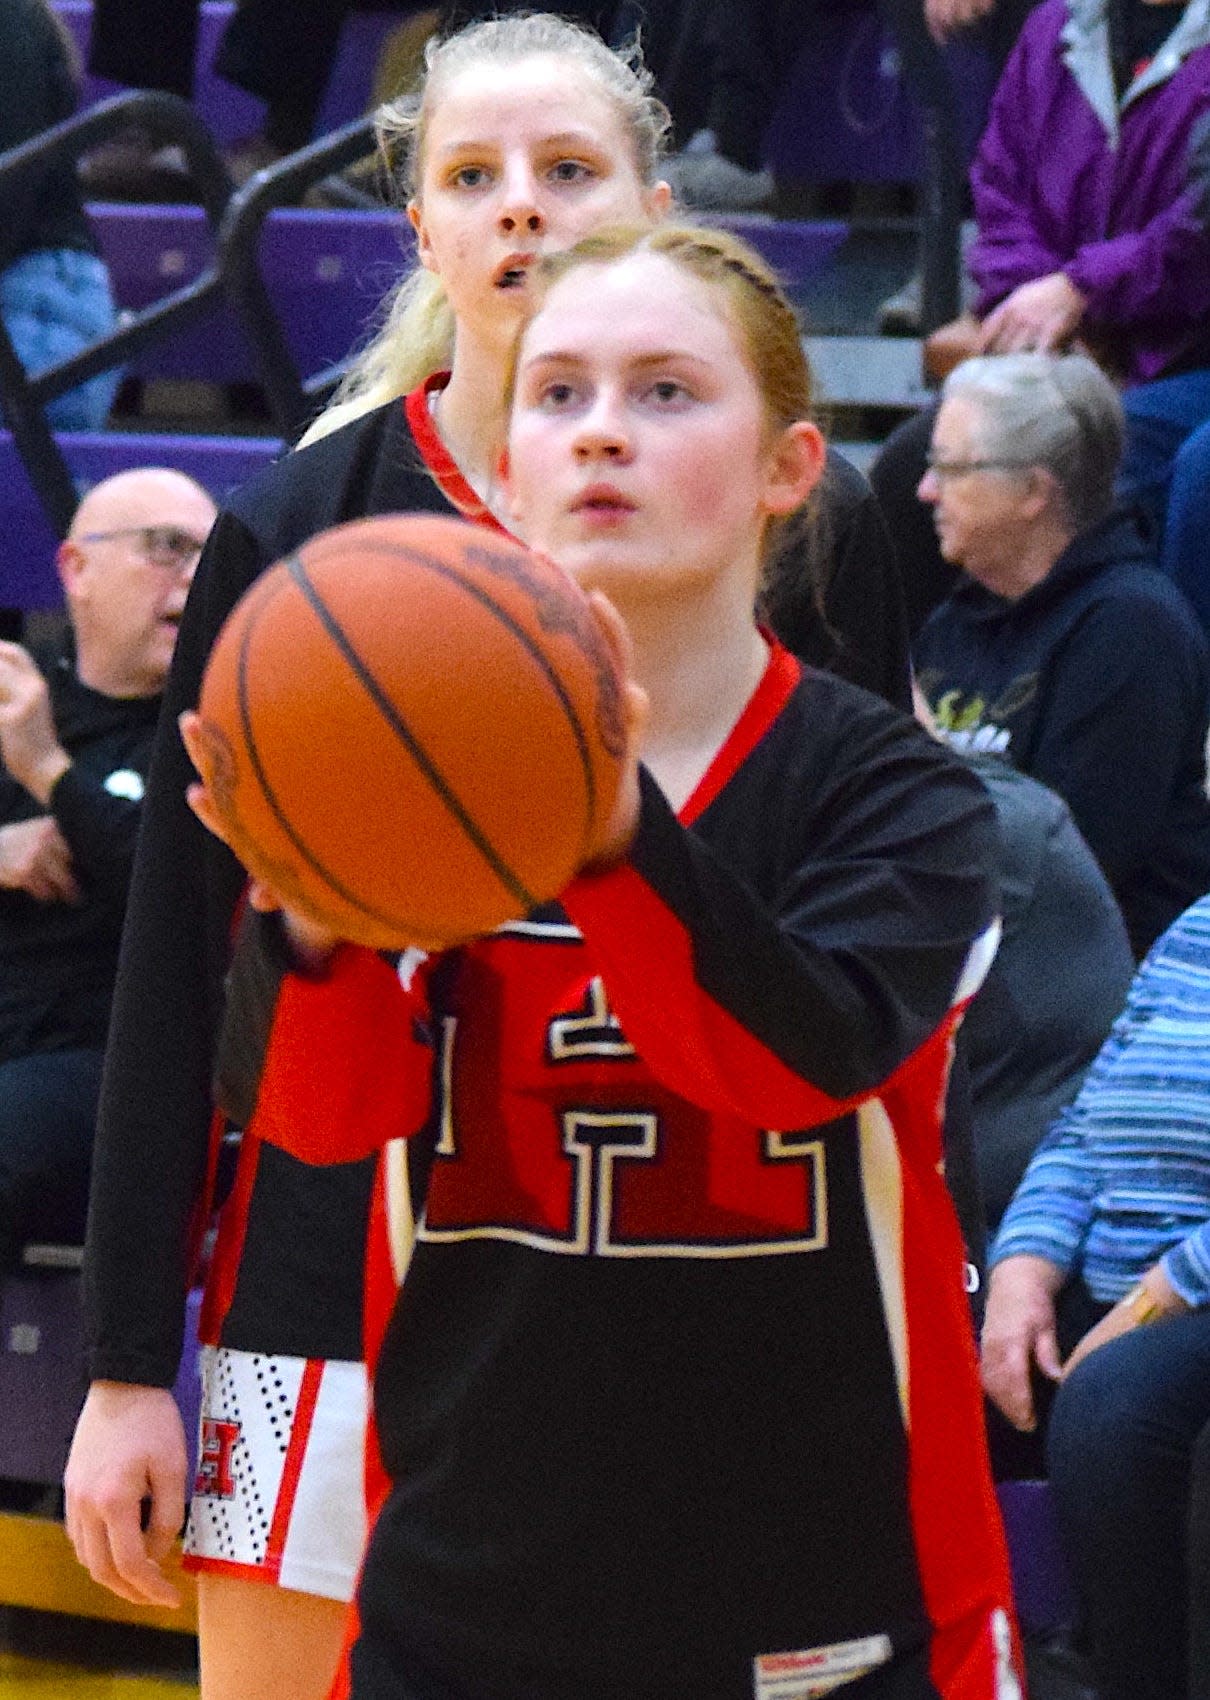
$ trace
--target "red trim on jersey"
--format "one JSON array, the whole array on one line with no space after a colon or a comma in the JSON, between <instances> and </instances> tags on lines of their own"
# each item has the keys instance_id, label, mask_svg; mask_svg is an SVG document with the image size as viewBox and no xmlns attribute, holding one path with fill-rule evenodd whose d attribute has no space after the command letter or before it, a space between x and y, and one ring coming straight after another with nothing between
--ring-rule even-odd
<instances>
[{"instance_id":1,"label":"red trim on jersey","mask_svg":"<svg viewBox=\"0 0 1210 1700\"><path fill-rule=\"evenodd\" d=\"M993 1636L992 1613L1003 1612L1019 1676L1021 1669L1007 1548L988 1458L975 1343L966 1299L955 1273L965 1258L961 1235L940 1175L935 1169L905 1170L902 1240L909 1371L908 1486L911 1521L924 1603L934 1630L930 1651L930 1674L939 1694L950 1700L983 1700L1002 1691L995 1672L1006 1661ZM955 1352L966 1360L963 1374L911 1373L911 1364L953 1362Z\"/></svg>"},{"instance_id":2,"label":"red trim on jersey","mask_svg":"<svg viewBox=\"0 0 1210 1700\"><path fill-rule=\"evenodd\" d=\"M266 1063L250 1128L261 1139L308 1163L349 1162L375 1154L390 1139L412 1135L429 1113L431 1052L413 1036L411 1021L414 1004L393 967L372 951L348 945L337 950L322 978L287 973L283 980L266 1053ZM316 1067L316 1060L334 1059L329 1066Z\"/></svg>"},{"instance_id":3,"label":"red trim on jersey","mask_svg":"<svg viewBox=\"0 0 1210 1700\"><path fill-rule=\"evenodd\" d=\"M260 1566L204 1555L185 1553L180 1560L182 1570L195 1574L215 1574L275 1587L279 1585L275 1572Z\"/></svg>"},{"instance_id":4,"label":"red trim on jersey","mask_svg":"<svg viewBox=\"0 0 1210 1700\"><path fill-rule=\"evenodd\" d=\"M448 370L431 375L404 398L405 415L409 430L425 464L443 494L464 518L486 526L506 536L512 535L493 514L467 480L438 432L429 404L429 396L446 388L450 378Z\"/></svg>"},{"instance_id":5,"label":"red trim on jersey","mask_svg":"<svg viewBox=\"0 0 1210 1700\"><path fill-rule=\"evenodd\" d=\"M694 791L677 815L683 825L690 825L700 816L735 774L780 714L801 678L801 664L770 633L762 631L771 651L767 665L755 690Z\"/></svg>"},{"instance_id":6,"label":"red trim on jersey","mask_svg":"<svg viewBox=\"0 0 1210 1700\"><path fill-rule=\"evenodd\" d=\"M324 1360L308 1359L305 1364L289 1439L282 1477L266 1548L265 1563L275 1577L279 1578L282 1560L325 1367Z\"/></svg>"},{"instance_id":7,"label":"red trim on jersey","mask_svg":"<svg viewBox=\"0 0 1210 1700\"><path fill-rule=\"evenodd\" d=\"M390 1243L390 1225L387 1196L385 1147L377 1161L371 1198L365 1259L363 1305L363 1353L372 1387L382 1343L399 1292ZM368 1414L364 1463L364 1493L370 1528L390 1489L390 1481L381 1457L372 1397Z\"/></svg>"},{"instance_id":8,"label":"red trim on jersey","mask_svg":"<svg viewBox=\"0 0 1210 1700\"><path fill-rule=\"evenodd\" d=\"M243 1249L251 1201L259 1163L260 1141L255 1134L255 1118L242 1137L232 1189L220 1212L219 1227L207 1276L199 1322L199 1338L202 1343L216 1345L234 1296Z\"/></svg>"},{"instance_id":9,"label":"red trim on jersey","mask_svg":"<svg viewBox=\"0 0 1210 1700\"><path fill-rule=\"evenodd\" d=\"M601 873L579 877L562 893L560 904L584 936L610 990L611 1000L630 1044L648 1060L664 1084L689 1101L769 1128L803 1128L830 1121L852 1111L871 1094L865 1090L848 1099L836 1100L802 1078L701 987L696 975L692 937L682 922L631 864L620 863ZM626 960L635 937L644 939L644 995L632 1004Z\"/></svg>"}]
</instances>

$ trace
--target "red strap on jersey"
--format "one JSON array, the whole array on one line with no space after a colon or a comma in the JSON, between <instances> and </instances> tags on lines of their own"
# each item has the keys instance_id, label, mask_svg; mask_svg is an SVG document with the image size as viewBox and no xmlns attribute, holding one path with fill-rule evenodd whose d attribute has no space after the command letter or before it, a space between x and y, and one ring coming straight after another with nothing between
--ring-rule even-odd
<instances>
[{"instance_id":1,"label":"red strap on jersey","mask_svg":"<svg viewBox=\"0 0 1210 1700\"><path fill-rule=\"evenodd\" d=\"M404 409L409 430L425 464L443 494L464 518L487 527L505 536L512 536L486 505L467 480L439 434L430 409L429 396L445 388L451 378L448 370L433 374L404 398Z\"/></svg>"},{"instance_id":2,"label":"red strap on jersey","mask_svg":"<svg viewBox=\"0 0 1210 1700\"><path fill-rule=\"evenodd\" d=\"M340 946L322 978L286 975L275 1013L252 1128L259 1138L310 1164L349 1162L374 1154L391 1139L410 1136L425 1118L429 1104L431 1052L413 1033L414 1000L404 990L393 967L368 948Z\"/></svg>"}]
</instances>

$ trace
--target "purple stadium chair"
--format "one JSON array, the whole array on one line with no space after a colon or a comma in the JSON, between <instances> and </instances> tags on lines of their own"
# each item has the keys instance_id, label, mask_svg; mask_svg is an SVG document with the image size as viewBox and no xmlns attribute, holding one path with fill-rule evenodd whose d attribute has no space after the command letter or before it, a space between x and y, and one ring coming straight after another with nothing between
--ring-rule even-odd
<instances>
[{"instance_id":1,"label":"purple stadium chair","mask_svg":"<svg viewBox=\"0 0 1210 1700\"><path fill-rule=\"evenodd\" d=\"M0 1282L0 1477L50 1485L60 1480L74 1426L85 1391L80 1304L80 1277L77 1269L23 1270Z\"/></svg>"},{"instance_id":2,"label":"purple stadium chair","mask_svg":"<svg viewBox=\"0 0 1210 1700\"><path fill-rule=\"evenodd\" d=\"M77 1248L37 1247L33 1254L54 1259L45 1266L28 1267L0 1282L0 1477L50 1486L60 1482L86 1386ZM194 1290L188 1298L181 1366L173 1392L182 1411L189 1457L190 1482L195 1465L200 1392L197 1333L201 1294Z\"/></svg>"},{"instance_id":3,"label":"purple stadium chair","mask_svg":"<svg viewBox=\"0 0 1210 1700\"><path fill-rule=\"evenodd\" d=\"M277 209L268 216L259 250L259 268L301 374L307 378L342 360L365 336L385 295L414 257L413 232L402 216L390 211ZM214 258L214 240L201 207L94 203L88 210L121 307L140 308L199 275ZM208 315L135 359L131 371L142 377L191 378L226 383L255 378L256 366L249 343L229 307L218 302ZM771 221L738 217L724 222L756 247L791 287L802 283L827 262L848 233L842 220Z\"/></svg>"},{"instance_id":4,"label":"purple stadium chair","mask_svg":"<svg viewBox=\"0 0 1210 1700\"><path fill-rule=\"evenodd\" d=\"M1076 1610L1074 1591L1062 1549L1049 1485L1045 1480L1003 1481L997 1489L1008 1544L1015 1599L1021 1627L1027 1633L1044 1634L1072 1623Z\"/></svg>"}]
</instances>

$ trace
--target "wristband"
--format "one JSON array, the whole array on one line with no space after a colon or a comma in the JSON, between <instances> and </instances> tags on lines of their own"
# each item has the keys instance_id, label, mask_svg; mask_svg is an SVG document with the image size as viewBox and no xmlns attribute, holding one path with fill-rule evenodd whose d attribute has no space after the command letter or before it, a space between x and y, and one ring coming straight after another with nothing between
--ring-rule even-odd
<instances>
[{"instance_id":1,"label":"wristband","mask_svg":"<svg viewBox=\"0 0 1210 1700\"><path fill-rule=\"evenodd\" d=\"M1136 1325L1148 1325L1164 1315L1161 1306L1144 1283L1140 1281L1126 1294L1121 1302L1130 1308Z\"/></svg>"}]
</instances>

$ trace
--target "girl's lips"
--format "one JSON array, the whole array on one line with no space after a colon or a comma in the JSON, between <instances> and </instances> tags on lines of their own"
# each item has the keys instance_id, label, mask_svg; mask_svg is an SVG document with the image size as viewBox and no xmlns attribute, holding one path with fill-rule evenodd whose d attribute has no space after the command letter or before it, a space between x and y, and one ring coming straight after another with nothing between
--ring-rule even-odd
<instances>
[{"instance_id":1,"label":"girl's lips","mask_svg":"<svg viewBox=\"0 0 1210 1700\"><path fill-rule=\"evenodd\" d=\"M506 289L517 287L525 283L528 272L534 264L537 257L534 253L515 253L506 257L497 268L493 276L494 287Z\"/></svg>"},{"instance_id":2,"label":"girl's lips","mask_svg":"<svg viewBox=\"0 0 1210 1700\"><path fill-rule=\"evenodd\" d=\"M573 509L575 517L581 526L590 530L610 530L623 525L632 517L636 510L635 504L619 496L595 498L587 501L583 500L576 503Z\"/></svg>"},{"instance_id":3,"label":"girl's lips","mask_svg":"<svg viewBox=\"0 0 1210 1700\"><path fill-rule=\"evenodd\" d=\"M582 492L572 504L573 511L577 513L588 511L608 513L634 512L637 504L614 487L606 485L594 485Z\"/></svg>"}]
</instances>

